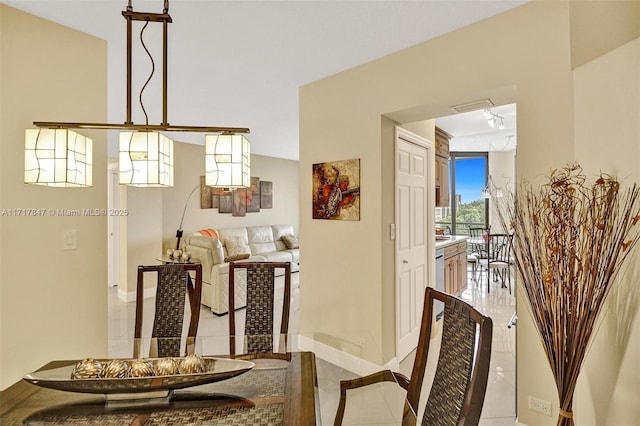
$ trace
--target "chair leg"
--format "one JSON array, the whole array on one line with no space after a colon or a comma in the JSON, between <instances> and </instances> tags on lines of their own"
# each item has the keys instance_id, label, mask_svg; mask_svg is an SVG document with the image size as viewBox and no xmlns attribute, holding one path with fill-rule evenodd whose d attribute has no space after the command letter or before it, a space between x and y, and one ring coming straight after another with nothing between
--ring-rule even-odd
<instances>
[{"instance_id":1,"label":"chair leg","mask_svg":"<svg viewBox=\"0 0 640 426\"><path fill-rule=\"evenodd\" d=\"M491 277L491 269L488 265L486 270L487 274L487 293L490 293Z\"/></svg>"}]
</instances>

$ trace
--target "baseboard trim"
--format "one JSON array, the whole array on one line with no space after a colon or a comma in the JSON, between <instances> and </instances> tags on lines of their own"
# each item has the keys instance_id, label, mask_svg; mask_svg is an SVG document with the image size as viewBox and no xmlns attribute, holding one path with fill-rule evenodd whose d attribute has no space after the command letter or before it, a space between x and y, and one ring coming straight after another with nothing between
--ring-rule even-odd
<instances>
[{"instance_id":1,"label":"baseboard trim","mask_svg":"<svg viewBox=\"0 0 640 426\"><path fill-rule=\"evenodd\" d=\"M395 357L383 365L379 365L373 362L364 359L323 343L317 341L307 336L299 336L298 341L298 345L301 350L314 352L316 357L345 369L355 374L362 376L386 369L397 371L399 370L399 363L396 357Z\"/></svg>"},{"instance_id":2,"label":"baseboard trim","mask_svg":"<svg viewBox=\"0 0 640 426\"><path fill-rule=\"evenodd\" d=\"M136 292L126 292L122 290L118 289L118 298L123 301L128 303L136 300ZM151 288L145 288L143 294L143 298L150 298L155 297L156 291L156 286Z\"/></svg>"}]
</instances>

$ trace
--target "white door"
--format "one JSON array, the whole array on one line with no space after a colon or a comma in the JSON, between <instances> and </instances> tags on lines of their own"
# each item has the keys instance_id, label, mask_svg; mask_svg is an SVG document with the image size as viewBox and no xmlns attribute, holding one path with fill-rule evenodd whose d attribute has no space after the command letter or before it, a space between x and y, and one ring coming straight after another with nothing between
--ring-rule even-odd
<instances>
[{"instance_id":1,"label":"white door","mask_svg":"<svg viewBox=\"0 0 640 426\"><path fill-rule=\"evenodd\" d=\"M120 216L116 215L108 215L108 286L117 286L119 277L119 236ZM117 164L114 166L109 165L108 176L108 208L110 211L119 210L119 173Z\"/></svg>"},{"instance_id":2,"label":"white door","mask_svg":"<svg viewBox=\"0 0 640 426\"><path fill-rule=\"evenodd\" d=\"M396 289L397 359L400 361L416 348L420 329L425 290L429 281L433 279L431 275L434 260L433 243L426 237L433 231L432 216L429 212L434 210L432 189L430 191L433 177L433 144L425 139L400 128L396 129Z\"/></svg>"}]
</instances>

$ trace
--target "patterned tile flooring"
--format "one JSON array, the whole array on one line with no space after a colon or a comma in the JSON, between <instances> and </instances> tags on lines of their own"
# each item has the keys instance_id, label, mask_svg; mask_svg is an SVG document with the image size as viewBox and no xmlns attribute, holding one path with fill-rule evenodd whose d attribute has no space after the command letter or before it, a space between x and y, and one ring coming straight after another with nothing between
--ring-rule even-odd
<instances>
[{"instance_id":1,"label":"patterned tile flooring","mask_svg":"<svg viewBox=\"0 0 640 426\"><path fill-rule=\"evenodd\" d=\"M515 328L506 328L515 310L515 298L504 288L500 288L499 283L491 283L491 293L486 293L486 275L482 277L482 291L470 275L467 289L463 292L462 297L492 318L494 323L494 331L489 381L480 426L514 425L516 421L515 412ZM118 357L130 351L129 343L133 334L135 318L135 302L124 303L117 296L117 287L111 287L109 291L109 357ZM325 361L318 360L319 377L330 377L331 380L319 380L320 401L323 424L332 425L339 397L338 380L355 377ZM228 323L227 316L218 317L204 306L200 313L199 334L205 329L208 336L223 335L228 332ZM290 330L294 332L298 330L299 307L298 298L299 281L298 274L294 273L292 277L293 293L292 297ZM145 317L143 326L145 330L151 330L154 299L145 299L144 306ZM400 362L400 371L409 376L412 367L414 353ZM421 410L423 410L433 372L427 371L422 398Z\"/></svg>"}]
</instances>

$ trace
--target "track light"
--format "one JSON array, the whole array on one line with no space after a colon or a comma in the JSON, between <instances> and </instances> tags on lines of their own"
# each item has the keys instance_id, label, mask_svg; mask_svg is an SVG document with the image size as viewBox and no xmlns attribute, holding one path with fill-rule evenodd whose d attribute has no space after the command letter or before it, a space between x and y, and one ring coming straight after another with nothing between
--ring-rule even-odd
<instances>
[{"instance_id":1,"label":"track light","mask_svg":"<svg viewBox=\"0 0 640 426\"><path fill-rule=\"evenodd\" d=\"M490 109L484 109L483 111L483 115L487 121L488 125L492 128L496 128L496 124L501 131L505 128L504 121L504 117L499 115L495 113Z\"/></svg>"}]
</instances>

